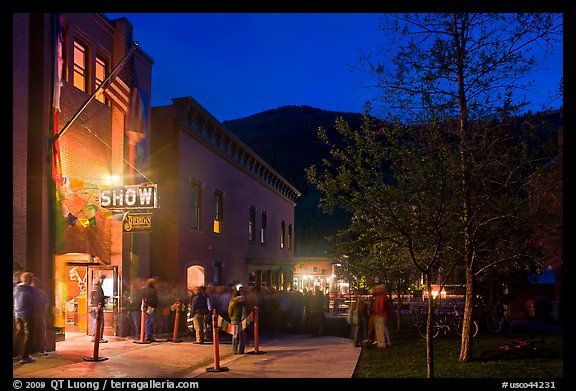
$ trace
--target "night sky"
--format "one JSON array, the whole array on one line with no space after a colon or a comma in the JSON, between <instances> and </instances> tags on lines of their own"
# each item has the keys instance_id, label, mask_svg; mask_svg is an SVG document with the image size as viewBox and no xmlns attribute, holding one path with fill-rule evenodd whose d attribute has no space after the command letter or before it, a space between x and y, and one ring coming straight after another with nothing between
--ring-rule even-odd
<instances>
[{"instance_id":1,"label":"night sky","mask_svg":"<svg viewBox=\"0 0 576 391\"><path fill-rule=\"evenodd\" d=\"M327 110L363 112L365 102L376 92L363 89L358 79L364 76L350 68L357 65L362 52L373 52L387 38L379 28L380 15L363 13L125 13L106 13L108 18L127 17L134 26L134 39L154 61L152 76L152 106L171 104L171 98L191 96L220 121L235 119L285 105L307 105ZM557 90L562 70L562 44L548 60L549 70L535 75L537 92L530 99L536 101L547 100L548 91Z\"/></svg>"}]
</instances>

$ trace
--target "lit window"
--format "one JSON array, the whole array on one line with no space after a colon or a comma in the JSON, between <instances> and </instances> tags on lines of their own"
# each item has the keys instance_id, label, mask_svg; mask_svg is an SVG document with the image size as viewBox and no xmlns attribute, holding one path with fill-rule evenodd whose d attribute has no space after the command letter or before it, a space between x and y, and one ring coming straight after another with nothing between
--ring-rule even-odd
<instances>
[{"instance_id":1,"label":"lit window","mask_svg":"<svg viewBox=\"0 0 576 391\"><path fill-rule=\"evenodd\" d=\"M267 213L264 211L262 211L261 218L261 223L260 238L260 242L261 244L265 244L266 243L266 239L267 219Z\"/></svg>"},{"instance_id":2,"label":"lit window","mask_svg":"<svg viewBox=\"0 0 576 391\"><path fill-rule=\"evenodd\" d=\"M73 81L75 87L85 92L87 91L86 86L86 49L83 45L76 41L74 43L74 76Z\"/></svg>"},{"instance_id":3,"label":"lit window","mask_svg":"<svg viewBox=\"0 0 576 391\"><path fill-rule=\"evenodd\" d=\"M223 193L217 190L214 194L214 198L215 202L214 211L213 232L220 234L222 231L223 206Z\"/></svg>"},{"instance_id":4,"label":"lit window","mask_svg":"<svg viewBox=\"0 0 576 391\"><path fill-rule=\"evenodd\" d=\"M284 220L283 219L281 223L280 242L280 248L283 249L285 248L285 227L286 225Z\"/></svg>"},{"instance_id":5,"label":"lit window","mask_svg":"<svg viewBox=\"0 0 576 391\"><path fill-rule=\"evenodd\" d=\"M105 79L106 75L106 65L104 61L100 58L96 56L95 71L95 90L102 84ZM102 103L105 103L105 98L102 90L94 97Z\"/></svg>"}]
</instances>

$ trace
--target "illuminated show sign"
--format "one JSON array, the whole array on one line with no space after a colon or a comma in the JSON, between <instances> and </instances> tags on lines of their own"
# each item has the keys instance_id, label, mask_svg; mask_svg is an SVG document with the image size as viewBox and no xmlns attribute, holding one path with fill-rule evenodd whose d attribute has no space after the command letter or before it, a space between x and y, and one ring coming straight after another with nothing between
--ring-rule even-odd
<instances>
[{"instance_id":1,"label":"illuminated show sign","mask_svg":"<svg viewBox=\"0 0 576 391\"><path fill-rule=\"evenodd\" d=\"M114 209L141 209L158 208L157 185L155 184L148 184L144 185L133 185L103 189L100 190L99 195L99 205L101 208Z\"/></svg>"}]
</instances>

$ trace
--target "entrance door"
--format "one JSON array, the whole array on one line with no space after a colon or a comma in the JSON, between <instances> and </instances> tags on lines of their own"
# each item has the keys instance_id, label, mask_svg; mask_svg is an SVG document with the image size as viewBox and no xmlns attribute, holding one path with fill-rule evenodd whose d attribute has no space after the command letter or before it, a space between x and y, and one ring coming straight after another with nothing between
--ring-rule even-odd
<instances>
[{"instance_id":1,"label":"entrance door","mask_svg":"<svg viewBox=\"0 0 576 391\"><path fill-rule=\"evenodd\" d=\"M104 321L104 335L118 335L117 315L118 311L118 267L114 266L68 263L64 267L66 278L64 286L65 308L65 333L81 334L88 335L92 335L92 315L90 311L90 295L94 282L98 280L102 282L104 293L107 298L105 308L103 309Z\"/></svg>"},{"instance_id":2,"label":"entrance door","mask_svg":"<svg viewBox=\"0 0 576 391\"><path fill-rule=\"evenodd\" d=\"M87 307L87 324L86 333L91 336L93 332L93 326L91 309L89 301L90 299L90 293L95 282L100 280L104 293L105 299L105 305L103 309L104 335L118 335L118 312L119 304L118 295L119 291L118 286L118 266L89 265L87 269L87 298L86 303Z\"/></svg>"}]
</instances>

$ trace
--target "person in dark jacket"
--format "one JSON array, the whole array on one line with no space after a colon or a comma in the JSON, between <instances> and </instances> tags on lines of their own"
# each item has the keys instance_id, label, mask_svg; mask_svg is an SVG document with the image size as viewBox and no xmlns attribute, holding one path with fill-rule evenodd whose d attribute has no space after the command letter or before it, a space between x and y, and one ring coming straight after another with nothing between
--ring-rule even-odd
<instances>
[{"instance_id":1,"label":"person in dark jacket","mask_svg":"<svg viewBox=\"0 0 576 391\"><path fill-rule=\"evenodd\" d=\"M210 312L206 291L204 285L196 288L195 294L191 302L190 312L193 318L193 323L195 331L196 337L195 343L202 344L205 342L206 332L206 319Z\"/></svg>"},{"instance_id":2,"label":"person in dark jacket","mask_svg":"<svg viewBox=\"0 0 576 391\"><path fill-rule=\"evenodd\" d=\"M35 312L36 308L34 287L31 285L34 275L30 272L25 272L20 275L20 282L13 289L13 300L14 316L16 323L16 333L14 337L14 345L13 356L21 358L20 363L24 364L36 361L30 356L34 334Z\"/></svg>"},{"instance_id":3,"label":"person in dark jacket","mask_svg":"<svg viewBox=\"0 0 576 391\"><path fill-rule=\"evenodd\" d=\"M154 278L149 278L146 282L145 287L141 291L142 293L140 297L146 299L146 304L145 333L145 337L146 341L152 342L156 342L156 339L154 337L154 326L155 328L154 319L155 315L154 312L158 305L158 297L156 287L156 282Z\"/></svg>"},{"instance_id":4,"label":"person in dark jacket","mask_svg":"<svg viewBox=\"0 0 576 391\"><path fill-rule=\"evenodd\" d=\"M104 318L103 314L104 308L106 304L105 302L106 298L102 286L102 280L96 280L93 284L90 294L90 303L92 322L92 337L91 341L94 342L95 340L95 332L97 327L98 307L100 304L101 308L101 317L100 328L99 333L100 343L104 343L109 342L103 338L104 332Z\"/></svg>"},{"instance_id":5,"label":"person in dark jacket","mask_svg":"<svg viewBox=\"0 0 576 391\"><path fill-rule=\"evenodd\" d=\"M46 293L41 287L41 283L38 277L34 276L30 285L34 288L35 298L35 310L34 325L35 333L33 341L32 351L41 355L47 355L46 351L47 347L46 339L47 325L47 317L49 306L48 298Z\"/></svg>"}]
</instances>

